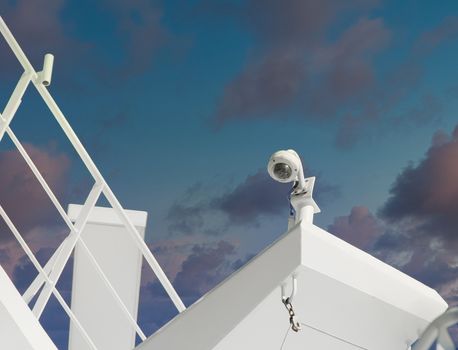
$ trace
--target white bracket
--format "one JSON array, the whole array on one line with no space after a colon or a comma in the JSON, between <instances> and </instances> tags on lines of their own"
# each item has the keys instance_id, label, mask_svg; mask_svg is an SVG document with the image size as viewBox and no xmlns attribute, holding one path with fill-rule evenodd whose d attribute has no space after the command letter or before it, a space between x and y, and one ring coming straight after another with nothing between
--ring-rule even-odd
<instances>
[{"instance_id":1,"label":"white bracket","mask_svg":"<svg viewBox=\"0 0 458 350\"><path fill-rule=\"evenodd\" d=\"M302 190L297 190L296 187L293 187L290 197L290 201L291 205L294 210L294 224L304 221L311 223L313 223L313 215L321 211L313 198L313 193L316 177L310 177L305 179L306 187Z\"/></svg>"},{"instance_id":2,"label":"white bracket","mask_svg":"<svg viewBox=\"0 0 458 350\"><path fill-rule=\"evenodd\" d=\"M292 303L294 298L297 293L297 288L298 290L297 283L297 275L293 274L291 279L292 283L292 287L291 292L289 296L290 297L286 296L286 283L283 283L281 286L282 300L284 300L289 299Z\"/></svg>"},{"instance_id":3,"label":"white bracket","mask_svg":"<svg viewBox=\"0 0 458 350\"><path fill-rule=\"evenodd\" d=\"M44 57L43 67L42 71L38 72L37 74L37 78L36 83L42 84L44 86L48 86L51 84L52 76L53 69L54 57L53 55L48 53Z\"/></svg>"}]
</instances>

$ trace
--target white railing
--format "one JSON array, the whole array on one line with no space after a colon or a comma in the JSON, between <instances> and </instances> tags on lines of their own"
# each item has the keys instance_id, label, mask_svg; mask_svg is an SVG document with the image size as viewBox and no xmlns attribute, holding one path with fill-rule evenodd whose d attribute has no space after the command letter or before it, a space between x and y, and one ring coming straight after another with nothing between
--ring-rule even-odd
<instances>
[{"instance_id":1,"label":"white railing","mask_svg":"<svg viewBox=\"0 0 458 350\"><path fill-rule=\"evenodd\" d=\"M105 196L138 247L146 261L153 271L164 288L179 312L185 311L185 306L152 253L131 221L66 119L44 84L42 78L43 72L36 72L5 23L0 16L0 31L24 70L6 106L0 116L0 143L6 133L8 135L57 210L69 229L69 234L44 266L42 267L14 224L1 205L0 214L39 273L23 295L25 301L28 305L44 285L32 309L35 316L39 319L52 293L84 337L91 348L96 350L97 348L79 321L56 288L56 284L77 243L82 247L100 277L116 302L136 331L139 337L144 340L146 336L119 296L81 236L92 210L95 206L101 194ZM74 224L72 222L35 164L9 125L20 105L25 92L31 81L34 85L71 143L95 182Z\"/></svg>"},{"instance_id":2,"label":"white railing","mask_svg":"<svg viewBox=\"0 0 458 350\"><path fill-rule=\"evenodd\" d=\"M410 348L413 350L429 350L436 342L436 350L455 350L456 347L452 338L450 335L448 328L457 324L458 322L458 307L451 307L428 325L417 342Z\"/></svg>"}]
</instances>

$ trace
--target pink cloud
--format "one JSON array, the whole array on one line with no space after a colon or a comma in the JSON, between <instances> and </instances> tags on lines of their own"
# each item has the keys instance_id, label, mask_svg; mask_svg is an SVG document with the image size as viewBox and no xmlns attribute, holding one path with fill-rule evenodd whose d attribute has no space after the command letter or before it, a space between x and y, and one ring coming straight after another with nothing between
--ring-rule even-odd
<instances>
[{"instance_id":1,"label":"pink cloud","mask_svg":"<svg viewBox=\"0 0 458 350\"><path fill-rule=\"evenodd\" d=\"M71 20L67 19L65 23L61 17L65 7L66 2L62 0L51 0L44 2L34 0L34 1L19 0L14 2L0 1L2 9L2 16L36 70L40 70L43 62L44 54L49 52L54 54L62 61L67 61L76 62L83 55L88 45L72 38ZM5 56L5 62L2 62L2 67L8 73L15 70L11 68L18 66L12 53Z\"/></svg>"},{"instance_id":2,"label":"pink cloud","mask_svg":"<svg viewBox=\"0 0 458 350\"><path fill-rule=\"evenodd\" d=\"M429 52L436 48L445 42L449 40L455 39L458 32L458 17L454 16L449 16L444 19L438 26L422 34L418 39L415 45L414 51L417 53L424 54Z\"/></svg>"},{"instance_id":3,"label":"pink cloud","mask_svg":"<svg viewBox=\"0 0 458 350\"><path fill-rule=\"evenodd\" d=\"M253 63L249 66L226 87L217 114L218 123L223 123L228 119L239 117L245 117L250 113L268 113L293 102L303 84L305 77L305 68L301 58L295 54L286 52L277 53L273 52L265 57L259 62Z\"/></svg>"},{"instance_id":4,"label":"pink cloud","mask_svg":"<svg viewBox=\"0 0 458 350\"><path fill-rule=\"evenodd\" d=\"M458 220L456 215L458 208L458 154L458 128L457 126L450 136L441 131L433 137L432 143L424 158L417 164L411 164L401 172L390 191L391 195L381 210L381 214L386 220L395 223L407 220L414 220L426 230L431 235L445 236L449 239L457 239Z\"/></svg>"},{"instance_id":5,"label":"pink cloud","mask_svg":"<svg viewBox=\"0 0 458 350\"><path fill-rule=\"evenodd\" d=\"M373 60L375 55L386 47L390 38L390 33L386 28L381 18L373 19L363 18L345 31L339 39L332 45L318 49L314 56L314 63L316 68L322 70L325 76L323 90L316 99L324 99L328 104L331 97L331 103L341 103L350 98L363 92L368 88L372 88L375 83L375 75L373 65Z\"/></svg>"},{"instance_id":6,"label":"pink cloud","mask_svg":"<svg viewBox=\"0 0 458 350\"><path fill-rule=\"evenodd\" d=\"M9 216L21 231L27 232L33 227L57 221L57 212L46 194L17 150L11 150L0 152L0 192L1 204ZM37 166L53 191L60 197L64 194L67 176L68 171L70 167L70 161L67 155L40 148L26 143L25 147L30 156ZM10 235L2 235L3 240ZM4 227L1 231L5 232Z\"/></svg>"},{"instance_id":7,"label":"pink cloud","mask_svg":"<svg viewBox=\"0 0 458 350\"><path fill-rule=\"evenodd\" d=\"M378 56L390 43L391 34L381 18L368 18L364 15L346 28L331 41L328 35L338 19L350 13L359 15L374 7L375 3L366 3L365 7L358 2L341 3L332 1L325 1L318 4L309 1L263 2L251 1L246 5L247 26L260 42L258 49L238 75L226 85L215 113L215 120L219 126L231 120L241 120L257 118L281 118L280 112L289 111L305 119L324 119L342 120L345 113L352 112L352 132L341 132L339 144L349 144L359 136L361 127L373 120L381 107L391 102L393 93L379 93L384 82L375 75L375 61ZM343 129L349 122L345 119L342 123Z\"/></svg>"},{"instance_id":8,"label":"pink cloud","mask_svg":"<svg viewBox=\"0 0 458 350\"><path fill-rule=\"evenodd\" d=\"M329 231L345 241L362 249L368 250L372 247L376 240L383 232L383 230L374 215L370 212L368 208L361 206L354 206L348 216L342 216L335 218L333 223L328 228Z\"/></svg>"},{"instance_id":9,"label":"pink cloud","mask_svg":"<svg viewBox=\"0 0 458 350\"><path fill-rule=\"evenodd\" d=\"M162 22L163 16L163 12L161 7L158 3L146 0L131 1L115 0L103 1L105 10L115 14L116 18L117 34L123 59L121 65L114 67L117 71L116 79L141 73L152 66L155 57L158 51L171 41L172 36ZM107 78L111 78L112 72L107 72ZM99 69L104 70L103 65Z\"/></svg>"}]
</instances>

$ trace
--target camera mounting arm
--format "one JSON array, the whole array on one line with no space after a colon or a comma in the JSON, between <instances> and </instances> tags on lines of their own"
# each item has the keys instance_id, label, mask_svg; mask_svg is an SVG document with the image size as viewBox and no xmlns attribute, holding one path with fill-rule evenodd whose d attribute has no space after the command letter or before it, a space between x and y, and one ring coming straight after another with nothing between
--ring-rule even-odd
<instances>
[{"instance_id":1,"label":"camera mounting arm","mask_svg":"<svg viewBox=\"0 0 458 350\"><path fill-rule=\"evenodd\" d=\"M313 223L313 215L320 212L320 209L313 198L313 191L316 177L303 178L303 183L302 187L300 181L296 181L294 184L290 194L290 203L293 210L293 214L290 223L296 224L302 221Z\"/></svg>"}]
</instances>

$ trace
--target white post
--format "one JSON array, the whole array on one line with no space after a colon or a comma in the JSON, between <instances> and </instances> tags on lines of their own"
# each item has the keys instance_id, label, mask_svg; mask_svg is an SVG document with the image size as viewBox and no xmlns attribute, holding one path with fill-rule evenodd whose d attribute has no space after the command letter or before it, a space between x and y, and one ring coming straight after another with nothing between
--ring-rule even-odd
<instances>
[{"instance_id":1,"label":"white post","mask_svg":"<svg viewBox=\"0 0 458 350\"><path fill-rule=\"evenodd\" d=\"M138 306L143 255L126 231L126 229L113 208L94 207L89 216L87 224L82 233L74 254L71 308L98 348L103 349L132 350L135 346L136 333L143 341L146 337L136 323ZM143 238L147 219L147 213L140 211L124 210ZM70 331L69 350L86 350L87 346L78 331L71 326ZM70 204L68 214L72 221L77 219L84 207L79 205Z\"/></svg>"},{"instance_id":2,"label":"white post","mask_svg":"<svg viewBox=\"0 0 458 350\"><path fill-rule=\"evenodd\" d=\"M311 205L307 205L303 206L298 209L300 211L295 215L297 215L296 220L296 222L302 221L305 222L312 224L313 224L313 219L315 211L313 206Z\"/></svg>"}]
</instances>

